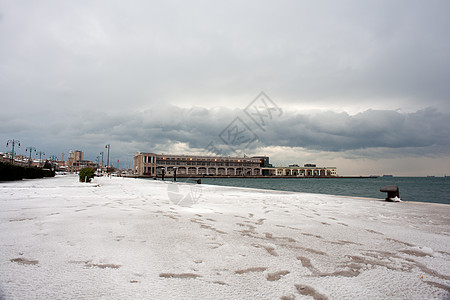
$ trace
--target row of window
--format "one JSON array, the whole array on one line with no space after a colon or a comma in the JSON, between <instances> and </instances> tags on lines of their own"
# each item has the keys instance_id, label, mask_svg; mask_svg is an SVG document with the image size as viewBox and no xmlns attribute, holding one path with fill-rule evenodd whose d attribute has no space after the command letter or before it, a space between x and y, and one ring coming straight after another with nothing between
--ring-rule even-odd
<instances>
[{"instance_id":1,"label":"row of window","mask_svg":"<svg viewBox=\"0 0 450 300\"><path fill-rule=\"evenodd\" d=\"M166 160L171 161L169 160L178 161L182 161L207 162L211 161L218 162L245 162L255 163L259 163L263 162L258 159L231 159L217 158L219 159L213 158L184 158L164 157L157 157L158 161L162 160Z\"/></svg>"},{"instance_id":2,"label":"row of window","mask_svg":"<svg viewBox=\"0 0 450 300\"><path fill-rule=\"evenodd\" d=\"M285 175L289 176L291 175L295 176L298 175L302 175L306 174L308 176L317 175L335 175L335 173L333 174L333 172L324 170L301 170L298 172L297 170L291 171L293 172L287 171L286 170ZM277 170L277 175L282 175L283 173L283 171L281 170Z\"/></svg>"},{"instance_id":3,"label":"row of window","mask_svg":"<svg viewBox=\"0 0 450 300\"><path fill-rule=\"evenodd\" d=\"M261 175L261 173L260 169L230 168L225 169L225 168L211 168L197 168L199 169L192 167L186 168L182 167L177 170L177 174L181 175L186 174L197 174L224 175L240 175L244 174L249 175ZM159 175L163 174L161 169L157 169L157 174ZM169 170L170 173L173 170Z\"/></svg>"},{"instance_id":4,"label":"row of window","mask_svg":"<svg viewBox=\"0 0 450 300\"><path fill-rule=\"evenodd\" d=\"M178 174L186 174L186 170L190 173L200 173L200 174L208 172L210 174L215 174L217 171L217 174L234 174L235 172L240 173L244 172L249 173L253 172L255 174L260 174L260 168L249 169L243 168L206 168L202 167L198 168L194 167L181 167L177 169ZM154 174L156 169L158 174L162 173L162 168L148 167L144 167L143 173L146 175ZM173 167L168 167L165 172L173 172Z\"/></svg>"},{"instance_id":5,"label":"row of window","mask_svg":"<svg viewBox=\"0 0 450 300\"><path fill-rule=\"evenodd\" d=\"M160 165L192 165L213 166L249 166L258 167L261 165L258 163L251 163L221 162L210 162L182 161L163 161L157 160L157 164Z\"/></svg>"},{"instance_id":6,"label":"row of window","mask_svg":"<svg viewBox=\"0 0 450 300\"><path fill-rule=\"evenodd\" d=\"M187 170L185 169L194 170L211 170L209 171L216 170L226 170L224 169L231 170L242 170L244 169L249 170L250 168L241 168L243 167L236 168L232 167L230 168L218 167L220 168L208 167L210 168L202 167L178 167L177 170ZM166 171L167 170L172 171L173 169L173 167L167 167ZM251 168L253 170L259 170L259 168ZM159 167L158 169L160 169Z\"/></svg>"},{"instance_id":7,"label":"row of window","mask_svg":"<svg viewBox=\"0 0 450 300\"><path fill-rule=\"evenodd\" d=\"M155 163L155 161L156 157L152 156L143 156L143 162L146 163Z\"/></svg>"},{"instance_id":8,"label":"row of window","mask_svg":"<svg viewBox=\"0 0 450 300\"><path fill-rule=\"evenodd\" d=\"M144 175L150 175L155 173L155 168L153 167L144 167Z\"/></svg>"}]
</instances>

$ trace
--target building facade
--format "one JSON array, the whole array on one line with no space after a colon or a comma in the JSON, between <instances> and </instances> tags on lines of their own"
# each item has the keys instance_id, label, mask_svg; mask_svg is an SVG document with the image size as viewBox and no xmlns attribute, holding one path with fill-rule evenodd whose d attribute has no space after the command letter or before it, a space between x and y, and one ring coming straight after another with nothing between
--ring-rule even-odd
<instances>
[{"instance_id":1,"label":"building facade","mask_svg":"<svg viewBox=\"0 0 450 300\"><path fill-rule=\"evenodd\" d=\"M75 173L79 171L84 168L87 168L96 169L100 166L96 163L91 161L85 160L84 159L84 155L83 151L77 150L75 151L70 151L69 153L67 165L67 171L73 173Z\"/></svg>"},{"instance_id":2,"label":"building facade","mask_svg":"<svg viewBox=\"0 0 450 300\"><path fill-rule=\"evenodd\" d=\"M295 165L291 165L288 167L273 167L269 162L269 157L264 156L246 157L195 156L189 155L178 155L147 153L136 152L134 159L134 174L138 176L149 177L161 177L164 169L165 176L172 177L176 171L177 176L183 177L192 176L228 176L232 177L237 176L269 176L273 177L277 176L294 177L337 177L337 169L334 167L318 167L313 164L307 164L302 167Z\"/></svg>"},{"instance_id":3,"label":"building facade","mask_svg":"<svg viewBox=\"0 0 450 300\"><path fill-rule=\"evenodd\" d=\"M302 167L295 165L291 165L287 167L279 167L263 168L263 173L269 176L278 176L301 177L336 177L338 176L336 167L317 167L316 165L306 164Z\"/></svg>"},{"instance_id":4,"label":"building facade","mask_svg":"<svg viewBox=\"0 0 450 300\"><path fill-rule=\"evenodd\" d=\"M175 169L178 176L260 176L262 172L261 166L262 162L261 158L242 157L195 156L190 155L174 155L136 152L134 159L134 173L139 176L160 177L164 168L165 176L173 176Z\"/></svg>"}]
</instances>

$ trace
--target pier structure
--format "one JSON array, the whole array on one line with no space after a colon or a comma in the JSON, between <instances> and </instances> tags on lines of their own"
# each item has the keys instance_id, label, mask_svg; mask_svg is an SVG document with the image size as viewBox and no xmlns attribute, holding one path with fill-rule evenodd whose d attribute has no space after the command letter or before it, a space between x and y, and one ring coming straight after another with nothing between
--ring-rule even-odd
<instances>
[{"instance_id":1,"label":"pier structure","mask_svg":"<svg viewBox=\"0 0 450 300\"><path fill-rule=\"evenodd\" d=\"M134 159L134 171L137 176L160 177L164 169L165 176L172 177L175 169L178 176L262 176L262 171L261 166L263 162L260 158L244 157L199 156L191 155L179 155L161 154L136 152Z\"/></svg>"},{"instance_id":2,"label":"pier structure","mask_svg":"<svg viewBox=\"0 0 450 300\"><path fill-rule=\"evenodd\" d=\"M338 176L336 167L324 167L310 166L306 165L302 167L298 166L280 167L261 168L264 175L273 177L273 176L296 177L336 177Z\"/></svg>"},{"instance_id":3,"label":"pier structure","mask_svg":"<svg viewBox=\"0 0 450 300\"><path fill-rule=\"evenodd\" d=\"M163 172L166 177L173 177L175 170L177 176L183 177L196 176L227 177L327 177L338 177L336 167L318 167L314 164L306 164L302 167L296 164L285 167L273 167L269 162L269 157L265 156L243 157L214 156L178 155L166 154L146 153L136 152L134 159L134 175L142 177L162 177Z\"/></svg>"}]
</instances>

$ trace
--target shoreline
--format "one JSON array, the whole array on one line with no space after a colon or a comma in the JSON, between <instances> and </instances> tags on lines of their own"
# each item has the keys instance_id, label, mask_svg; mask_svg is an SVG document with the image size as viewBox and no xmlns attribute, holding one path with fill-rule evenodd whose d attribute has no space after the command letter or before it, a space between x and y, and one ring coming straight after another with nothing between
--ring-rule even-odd
<instances>
[{"instance_id":1,"label":"shoreline","mask_svg":"<svg viewBox=\"0 0 450 300\"><path fill-rule=\"evenodd\" d=\"M218 187L225 188L229 188L233 189L234 188L248 190L252 190L260 192L267 192L267 191L280 193L285 194L297 194L314 195L334 197L341 198L355 199L360 200L375 201L379 201L387 203L396 203L413 204L418 203L416 204L433 205L441 205L445 207L450 206L450 204L443 203L429 202L413 201L409 201L393 202L385 201L385 198L376 198L359 196L345 195L330 194L322 193L302 192L292 191L287 191L283 190L258 188L246 187L226 185L215 185L207 183L201 183L202 186ZM184 184L196 186L198 185L197 183L183 182L178 182L177 180L176 184ZM172 181L166 180L168 181L155 180L160 182L175 183ZM138 179L146 179L144 178L135 178Z\"/></svg>"},{"instance_id":2,"label":"shoreline","mask_svg":"<svg viewBox=\"0 0 450 300\"><path fill-rule=\"evenodd\" d=\"M380 192L379 197L375 197L355 195L343 195L328 193L323 193L311 192L301 191L285 190L273 188L253 187L247 187L235 185L231 185L213 184L206 182L207 183L202 182L203 185L209 184L215 186L224 186L242 188L250 188L259 189L265 191L277 191L284 192L301 193L305 193L323 195L327 195L339 197L362 198L360 199L377 200L384 201L386 194ZM403 204L404 203L413 203L436 204L441 204L446 206L450 206L450 203L434 202L429 202L409 200L402 200ZM172 178L167 178L166 182L172 182ZM181 181L187 178L180 178L179 184L184 181ZM138 179L151 180L148 178L135 178ZM402 191L400 191L400 198L402 199ZM156 181L162 181L159 177ZM198 178L190 177L194 180ZM193 182L188 184L194 184ZM380 186L378 189L382 187ZM207 179L209 178L204 177ZM210 178L213 179L215 178Z\"/></svg>"},{"instance_id":3,"label":"shoreline","mask_svg":"<svg viewBox=\"0 0 450 300\"><path fill-rule=\"evenodd\" d=\"M204 186L220 187L233 188L253 190L258 191L265 192L269 191L282 193L285 194L295 194L297 193L302 194L321 195L333 197L341 197L345 198L385 202L389 203L389 201L385 201L384 198L366 197L362 196L344 195L324 193L303 192L297 191L291 191L275 189L267 188L258 188L238 186L226 185L217 185L206 183L200 184ZM427 204L440 205L446 207L450 206L450 204L446 203L434 202L412 201L402 201L398 203L406 203L410 204L415 203L429 205ZM113 178L117 178L140 179L148 180L153 177L132 177L128 176L116 177L113 176ZM56 175L55 177L45 178L39 178L42 179L50 179L54 178L67 176L72 177L79 177L75 174L66 174L64 175ZM178 181L175 183L180 184L197 185L197 183L189 182ZM16 181L0 181L0 184L18 182ZM24 179L20 181L32 181L36 179ZM194 177L181 177L180 179L190 178L194 179ZM157 182L161 182L161 178L153 180ZM172 183L174 182L170 180L163 181L163 182ZM96 177L94 178L109 178L104 176ZM218 177L204 177L207 178L220 178ZM232 177L235 178L243 178L241 177ZM222 178L228 178L227 176ZM353 178L352 176L347 178ZM360 178L359 176L354 178ZM425 177L419 177L422 178L427 178ZM172 179L172 177L167 178ZM93 184L94 182L89 183Z\"/></svg>"},{"instance_id":4,"label":"shoreline","mask_svg":"<svg viewBox=\"0 0 450 300\"><path fill-rule=\"evenodd\" d=\"M285 179L289 178L294 179L333 179L333 178L337 179L342 178L342 179L357 178L367 179L372 178L381 178L381 176L285 176L287 175L281 176L266 176L262 175L258 176L249 176L227 175L210 175L212 176L204 175L198 175L194 176L186 175L177 175L177 178L190 178L195 179L212 178L210 179L219 178L248 179L265 179L263 178L272 179ZM162 178L159 176L152 176L130 175L126 175L121 177L132 178L140 178L153 179L157 180ZM165 176L165 178L173 178L173 176Z\"/></svg>"}]
</instances>

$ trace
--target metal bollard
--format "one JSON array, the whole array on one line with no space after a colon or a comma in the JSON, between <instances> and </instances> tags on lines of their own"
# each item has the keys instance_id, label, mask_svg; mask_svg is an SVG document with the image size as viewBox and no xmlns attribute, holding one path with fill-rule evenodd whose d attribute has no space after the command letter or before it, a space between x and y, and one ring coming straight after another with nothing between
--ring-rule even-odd
<instances>
[{"instance_id":1,"label":"metal bollard","mask_svg":"<svg viewBox=\"0 0 450 300\"><path fill-rule=\"evenodd\" d=\"M395 197L400 198L399 194L399 190L398 186L394 185L387 185L389 186L385 186L380 189L380 192L385 192L387 193L387 197L384 199L387 201L393 202Z\"/></svg>"}]
</instances>

